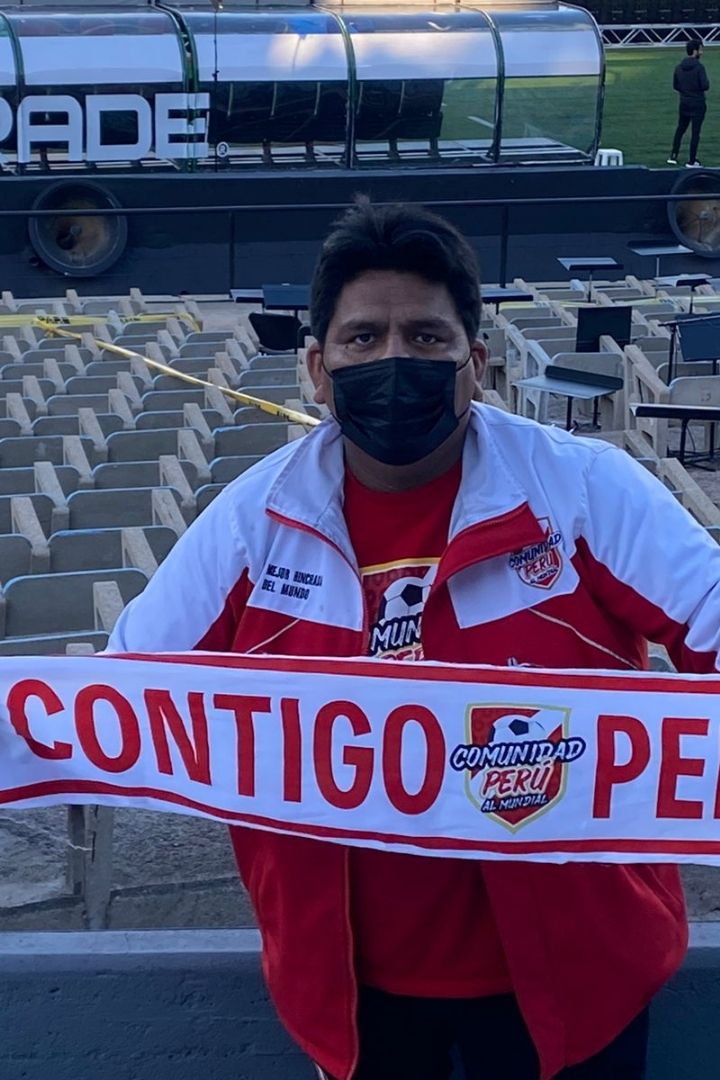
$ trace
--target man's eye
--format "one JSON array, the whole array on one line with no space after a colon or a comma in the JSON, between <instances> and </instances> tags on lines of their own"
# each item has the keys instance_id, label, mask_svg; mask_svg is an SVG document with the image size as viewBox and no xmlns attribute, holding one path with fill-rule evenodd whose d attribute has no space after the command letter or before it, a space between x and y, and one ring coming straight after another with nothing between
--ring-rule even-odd
<instances>
[{"instance_id":1,"label":"man's eye","mask_svg":"<svg viewBox=\"0 0 720 1080\"><path fill-rule=\"evenodd\" d=\"M369 332L362 332L355 335L352 340L355 344L366 345L371 343L374 339L374 333L367 331Z\"/></svg>"},{"instance_id":2,"label":"man's eye","mask_svg":"<svg viewBox=\"0 0 720 1080\"><path fill-rule=\"evenodd\" d=\"M435 335L431 333L421 333L416 336L416 338L419 342L424 345L433 345L438 343L440 339Z\"/></svg>"}]
</instances>

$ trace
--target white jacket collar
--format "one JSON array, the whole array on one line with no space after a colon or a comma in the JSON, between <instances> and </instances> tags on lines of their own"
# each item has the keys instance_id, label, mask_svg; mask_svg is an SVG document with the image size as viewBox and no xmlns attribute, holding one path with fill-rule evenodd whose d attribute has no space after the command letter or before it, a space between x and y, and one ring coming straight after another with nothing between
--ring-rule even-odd
<instances>
[{"instance_id":1,"label":"white jacket collar","mask_svg":"<svg viewBox=\"0 0 720 1080\"><path fill-rule=\"evenodd\" d=\"M320 534L340 550L352 565L357 565L348 534L342 507L344 468L343 445L339 425L330 417L300 441L295 451L281 470L268 494L267 509L270 513ZM505 514L526 502L528 497L501 451L490 416L497 411L488 406L473 404L463 452L462 478L451 521L450 539L469 527Z\"/></svg>"}]
</instances>

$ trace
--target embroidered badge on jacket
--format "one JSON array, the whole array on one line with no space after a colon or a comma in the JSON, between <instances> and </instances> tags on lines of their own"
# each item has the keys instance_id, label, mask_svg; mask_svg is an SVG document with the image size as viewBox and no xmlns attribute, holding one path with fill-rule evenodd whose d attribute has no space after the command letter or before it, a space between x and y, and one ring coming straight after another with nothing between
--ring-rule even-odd
<instances>
[{"instance_id":1,"label":"embroidered badge on jacket","mask_svg":"<svg viewBox=\"0 0 720 1080\"><path fill-rule=\"evenodd\" d=\"M562 534L554 529L549 518L540 518L539 523L545 527L545 536L543 540L530 545L511 555L509 559L509 566L517 572L519 577L525 584L544 589L550 589L559 577L563 566L561 550L562 546Z\"/></svg>"}]
</instances>

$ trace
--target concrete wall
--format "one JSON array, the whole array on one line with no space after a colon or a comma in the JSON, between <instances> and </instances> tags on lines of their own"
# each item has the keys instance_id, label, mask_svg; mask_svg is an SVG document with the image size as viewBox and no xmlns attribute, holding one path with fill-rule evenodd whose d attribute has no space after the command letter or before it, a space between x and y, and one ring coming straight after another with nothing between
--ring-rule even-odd
<instances>
[{"instance_id":1,"label":"concrete wall","mask_svg":"<svg viewBox=\"0 0 720 1080\"><path fill-rule=\"evenodd\" d=\"M314 1080L314 1070L284 1034L269 1004L259 971L257 932L248 930L81 933L7 933L0 935L0 1078L7 1080ZM698 923L693 929L692 948L684 970L658 998L653 1013L650 1080L699 1080L720 1075L720 925Z\"/></svg>"}]
</instances>

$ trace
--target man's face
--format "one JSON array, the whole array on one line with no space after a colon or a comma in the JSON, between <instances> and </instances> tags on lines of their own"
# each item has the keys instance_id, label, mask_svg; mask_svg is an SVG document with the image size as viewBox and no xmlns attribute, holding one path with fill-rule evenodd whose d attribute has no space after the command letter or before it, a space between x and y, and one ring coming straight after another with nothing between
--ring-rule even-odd
<instances>
[{"instance_id":1,"label":"man's face","mask_svg":"<svg viewBox=\"0 0 720 1080\"><path fill-rule=\"evenodd\" d=\"M315 345L308 350L307 364L316 390L315 401L325 403L333 410L332 380L329 374L345 366L367 363L383 358L399 356L425 358L461 365L471 356L471 362L458 371L455 396L455 414L461 416L467 409L485 368L486 348L481 342L470 343L451 296L443 284L433 283L413 274L393 271L368 271L345 286L340 295L323 346Z\"/></svg>"}]
</instances>

